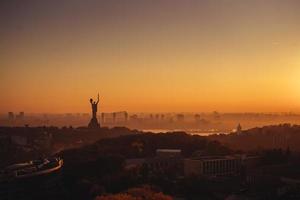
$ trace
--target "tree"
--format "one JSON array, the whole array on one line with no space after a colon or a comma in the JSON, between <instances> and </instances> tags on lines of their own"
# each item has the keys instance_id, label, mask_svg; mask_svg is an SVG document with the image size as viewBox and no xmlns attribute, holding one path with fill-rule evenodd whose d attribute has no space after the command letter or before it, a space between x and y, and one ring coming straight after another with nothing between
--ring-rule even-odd
<instances>
[{"instance_id":1,"label":"tree","mask_svg":"<svg viewBox=\"0 0 300 200\"><path fill-rule=\"evenodd\" d=\"M128 189L126 193L122 193L113 195L97 196L95 200L172 200L173 198L160 192L155 191L149 186L145 186L141 187Z\"/></svg>"},{"instance_id":2,"label":"tree","mask_svg":"<svg viewBox=\"0 0 300 200\"><path fill-rule=\"evenodd\" d=\"M112 195L100 196L96 197L96 199L94 200L140 200L140 199L130 196L132 195L124 194L115 194L117 195Z\"/></svg>"}]
</instances>

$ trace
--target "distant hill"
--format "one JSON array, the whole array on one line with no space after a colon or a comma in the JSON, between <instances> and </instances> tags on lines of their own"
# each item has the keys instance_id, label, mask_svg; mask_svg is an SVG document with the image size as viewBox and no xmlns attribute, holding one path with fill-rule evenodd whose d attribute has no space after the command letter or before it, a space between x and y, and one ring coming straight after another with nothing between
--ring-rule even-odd
<instances>
[{"instance_id":1,"label":"distant hill","mask_svg":"<svg viewBox=\"0 0 300 200\"><path fill-rule=\"evenodd\" d=\"M207 138L218 141L230 148L237 150L248 150L271 149L276 149L280 148L285 149L289 148L293 151L300 152L300 125L283 124L275 125L258 128L253 128L248 130L244 130L241 134L232 133L228 135L212 135Z\"/></svg>"}]
</instances>

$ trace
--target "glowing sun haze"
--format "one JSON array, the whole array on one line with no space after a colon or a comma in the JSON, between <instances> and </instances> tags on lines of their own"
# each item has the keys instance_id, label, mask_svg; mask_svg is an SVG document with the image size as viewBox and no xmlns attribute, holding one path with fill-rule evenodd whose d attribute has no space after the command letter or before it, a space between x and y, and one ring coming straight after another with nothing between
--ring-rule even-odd
<instances>
[{"instance_id":1,"label":"glowing sun haze","mask_svg":"<svg viewBox=\"0 0 300 200\"><path fill-rule=\"evenodd\" d=\"M0 2L0 87L1 91L0 112L14 111L37 112L90 112L89 97L95 97L100 91L100 110L106 112L124 110L134 112L139 111L154 112L177 111L214 111L229 112L257 111L261 112L300 111L300 1L294 0L242 0L164 0L160 1L144 0L100 0L22 1L9 0Z\"/></svg>"}]
</instances>

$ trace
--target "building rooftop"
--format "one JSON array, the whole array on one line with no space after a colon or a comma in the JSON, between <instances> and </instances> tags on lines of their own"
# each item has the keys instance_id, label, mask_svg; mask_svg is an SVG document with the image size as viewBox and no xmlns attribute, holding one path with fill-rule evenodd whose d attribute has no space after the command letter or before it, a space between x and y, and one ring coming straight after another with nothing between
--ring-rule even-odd
<instances>
[{"instance_id":1,"label":"building rooftop","mask_svg":"<svg viewBox=\"0 0 300 200\"><path fill-rule=\"evenodd\" d=\"M0 171L0 182L3 181L12 180L22 178L26 178L50 173L58 170L62 168L63 162L62 158L58 158L54 157L55 158L47 158L39 160L35 160L24 163L19 163L12 165L9 166Z\"/></svg>"},{"instance_id":2,"label":"building rooftop","mask_svg":"<svg viewBox=\"0 0 300 200\"><path fill-rule=\"evenodd\" d=\"M179 149L157 149L156 152L172 153L181 153L181 150Z\"/></svg>"},{"instance_id":3,"label":"building rooftop","mask_svg":"<svg viewBox=\"0 0 300 200\"><path fill-rule=\"evenodd\" d=\"M219 160L234 159L241 158L241 156L235 155L228 155L224 156L204 156L196 157L188 158L191 160Z\"/></svg>"}]
</instances>

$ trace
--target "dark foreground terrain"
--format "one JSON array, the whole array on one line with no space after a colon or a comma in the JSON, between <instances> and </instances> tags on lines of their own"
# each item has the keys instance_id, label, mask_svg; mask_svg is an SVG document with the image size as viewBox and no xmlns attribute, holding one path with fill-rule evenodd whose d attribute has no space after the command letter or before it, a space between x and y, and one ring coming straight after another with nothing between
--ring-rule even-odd
<instances>
[{"instance_id":1,"label":"dark foreground terrain","mask_svg":"<svg viewBox=\"0 0 300 200\"><path fill-rule=\"evenodd\" d=\"M298 137L297 126L280 125L245 131L240 135L232 134L227 136L223 135L217 135L209 137L193 136L182 132L157 134L134 131L124 128L94 130L69 128L63 129L39 127L27 129L25 134L32 134L35 142L31 143L27 140L27 146L23 140L17 137L19 144L3 136L3 142L10 148L2 149L2 154L8 160L2 163L19 162L23 155L28 159L34 159L38 156L48 156L53 155L64 159L64 164L60 173L55 174L55 188L50 196L51 190L47 189L47 193L39 192L38 199L50 199L51 195L58 199L84 199L111 200L126 199L130 200L143 199L166 200L179 198L186 199L299 199L300 179L300 157L296 150L287 146L268 146L269 142L263 138L286 134ZM209 165L210 172L200 173L201 168L197 168L193 173L189 172L190 168L187 161L199 162L204 159L209 163L220 161L225 164ZM47 150L45 145L36 145L42 141L39 133L43 132L43 138L48 138L51 132L51 143ZM227 165L233 157L237 162L229 168L235 170L230 173L219 173L225 169L229 169ZM17 129L3 128L0 132L5 135L3 130L20 130L17 135L24 134L24 128ZM23 152L16 156L9 151ZM260 149L253 142L260 141ZM238 146L240 140L243 145Z\"/></svg>"}]
</instances>

